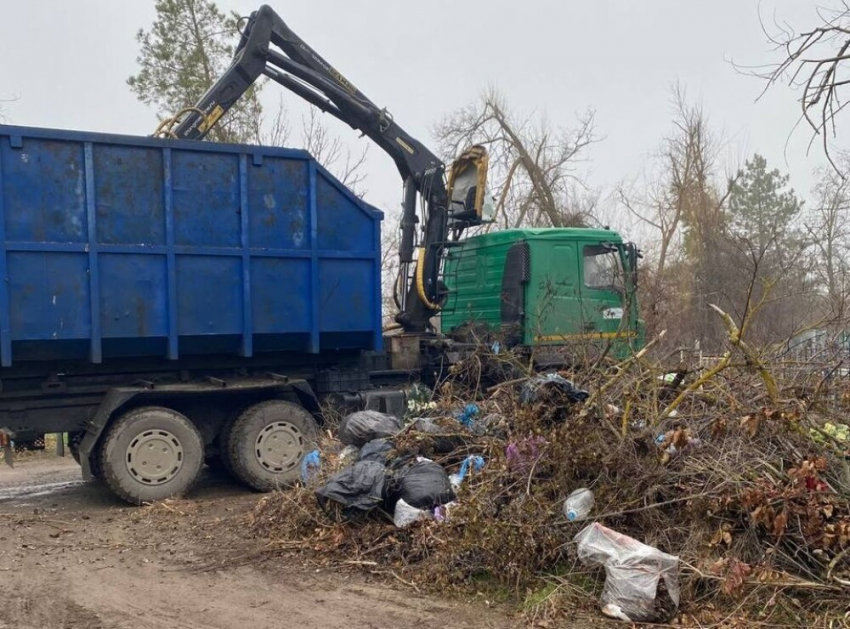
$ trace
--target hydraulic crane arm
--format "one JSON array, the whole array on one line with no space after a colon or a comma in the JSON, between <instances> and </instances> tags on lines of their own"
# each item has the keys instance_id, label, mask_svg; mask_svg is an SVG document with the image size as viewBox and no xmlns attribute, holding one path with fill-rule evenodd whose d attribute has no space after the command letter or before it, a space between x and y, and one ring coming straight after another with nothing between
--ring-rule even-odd
<instances>
[{"instance_id":1,"label":"hydraulic crane arm","mask_svg":"<svg viewBox=\"0 0 850 629\"><path fill-rule=\"evenodd\" d=\"M174 128L172 135L182 139L202 139L260 76L265 76L293 92L321 110L335 117L367 136L392 157L405 183L400 252L400 313L396 319L407 331L424 331L430 318L438 310L442 297L439 279L443 253L451 235L456 239L466 227L480 224L486 178L486 153L482 147L475 147L463 155L453 166L447 188L444 163L425 146L402 129L385 109L379 108L338 71L295 34L269 6L265 5L251 15L243 31L231 65L224 74ZM423 214L416 257L417 242L417 195L422 198Z\"/></svg>"}]
</instances>

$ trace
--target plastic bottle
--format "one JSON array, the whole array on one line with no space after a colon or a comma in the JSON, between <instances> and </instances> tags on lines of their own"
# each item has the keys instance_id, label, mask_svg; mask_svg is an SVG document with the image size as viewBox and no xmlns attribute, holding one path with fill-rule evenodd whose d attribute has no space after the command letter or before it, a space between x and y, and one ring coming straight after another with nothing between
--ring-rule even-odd
<instances>
[{"instance_id":1,"label":"plastic bottle","mask_svg":"<svg viewBox=\"0 0 850 629\"><path fill-rule=\"evenodd\" d=\"M592 490L584 488L576 490L569 495L564 504L563 510L564 514L569 521L578 521L587 517L594 506L594 498Z\"/></svg>"}]
</instances>

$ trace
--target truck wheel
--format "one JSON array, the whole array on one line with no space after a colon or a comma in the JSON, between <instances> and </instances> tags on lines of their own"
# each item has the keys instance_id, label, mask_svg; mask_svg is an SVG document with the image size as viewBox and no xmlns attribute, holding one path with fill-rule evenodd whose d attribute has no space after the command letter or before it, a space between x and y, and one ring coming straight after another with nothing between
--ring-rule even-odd
<instances>
[{"instance_id":1,"label":"truck wheel","mask_svg":"<svg viewBox=\"0 0 850 629\"><path fill-rule=\"evenodd\" d=\"M253 405L241 413L230 427L227 439L227 451L231 470L242 482L259 491L267 491L291 485L298 480L301 460L305 455L315 448L317 428L315 420L307 411L295 404L286 401L272 400Z\"/></svg>"},{"instance_id":2,"label":"truck wheel","mask_svg":"<svg viewBox=\"0 0 850 629\"><path fill-rule=\"evenodd\" d=\"M197 478L204 459L203 441L197 429L185 416L166 408L150 406L135 409L118 418L109 429L100 450L103 478L113 492L126 501L137 504L159 500L181 494L188 490Z\"/></svg>"},{"instance_id":3,"label":"truck wheel","mask_svg":"<svg viewBox=\"0 0 850 629\"><path fill-rule=\"evenodd\" d=\"M206 464L211 468L215 470L227 473L229 475L233 475L229 454L229 438L233 427L241 412L238 411L231 414L222 426L214 444L216 453L206 457Z\"/></svg>"}]
</instances>

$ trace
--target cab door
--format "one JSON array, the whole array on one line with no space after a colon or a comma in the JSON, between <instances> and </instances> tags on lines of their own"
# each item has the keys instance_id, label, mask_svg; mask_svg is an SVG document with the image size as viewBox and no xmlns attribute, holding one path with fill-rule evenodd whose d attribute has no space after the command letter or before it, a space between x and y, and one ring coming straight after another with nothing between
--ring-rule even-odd
<instances>
[{"instance_id":1,"label":"cab door","mask_svg":"<svg viewBox=\"0 0 850 629\"><path fill-rule=\"evenodd\" d=\"M530 280L527 292L526 317L527 339L536 343L562 344L581 332L582 315L579 290L580 276L578 265L577 243L573 241L541 240L531 242L531 267Z\"/></svg>"},{"instance_id":2,"label":"cab door","mask_svg":"<svg viewBox=\"0 0 850 629\"><path fill-rule=\"evenodd\" d=\"M626 309L626 285L621 247L611 243L586 243L579 243L580 283L580 295L582 318L582 333L588 338L613 339L628 333L628 328L623 326Z\"/></svg>"}]
</instances>

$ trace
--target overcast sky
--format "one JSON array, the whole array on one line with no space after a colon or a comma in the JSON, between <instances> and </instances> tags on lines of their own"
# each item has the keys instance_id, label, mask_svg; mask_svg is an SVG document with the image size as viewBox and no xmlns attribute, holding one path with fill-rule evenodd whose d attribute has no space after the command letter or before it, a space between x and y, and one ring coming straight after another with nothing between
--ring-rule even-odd
<instances>
[{"instance_id":1,"label":"overcast sky","mask_svg":"<svg viewBox=\"0 0 850 629\"><path fill-rule=\"evenodd\" d=\"M570 126L579 112L596 109L598 131L605 139L593 148L585 171L591 186L607 189L638 174L671 125L670 86L679 80L693 99L702 104L714 127L729 141L728 162L733 166L755 151L767 156L769 164L791 173L792 184L806 197L813 182L812 171L825 162L817 148L805 155L809 137L803 128L788 138L799 116L796 94L781 85L756 102L764 85L735 71L730 61L753 65L775 60L759 22L759 14L801 26L814 23L814 3L807 0L579 0L484 0L412 2L399 0L316 0L311 2L269 1L289 26L373 100L388 109L408 132L430 144L432 125L445 114L468 103L489 84L500 87L515 110L545 114L555 124ZM149 27L154 18L154 0L0 0L4 12L0 25L0 97L18 99L2 105L8 122L13 124L147 135L157 126L155 112L135 99L125 82L137 69L137 29ZM367 200L389 211L399 204L401 183L390 159L373 146L368 157ZM282 93L296 116L302 115L296 97L272 84L265 91L272 107ZM247 14L260 4L251 0L218 0L220 8ZM363 142L348 128L326 116L328 124L353 144Z\"/></svg>"}]
</instances>

